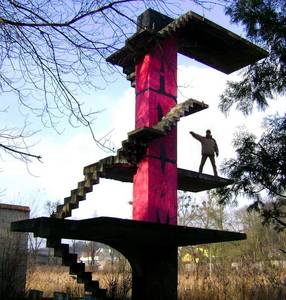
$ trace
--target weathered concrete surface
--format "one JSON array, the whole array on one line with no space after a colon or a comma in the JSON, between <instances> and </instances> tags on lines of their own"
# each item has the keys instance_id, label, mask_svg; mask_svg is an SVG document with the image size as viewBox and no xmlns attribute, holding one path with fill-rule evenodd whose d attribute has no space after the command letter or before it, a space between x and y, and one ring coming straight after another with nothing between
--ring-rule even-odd
<instances>
[{"instance_id":1,"label":"weathered concrete surface","mask_svg":"<svg viewBox=\"0 0 286 300\"><path fill-rule=\"evenodd\" d=\"M198 228L148 222L125 219L106 217L102 217L80 220L74 220L60 219L45 217L13 222L10 228L14 231L23 232L34 232L35 236L46 238L49 237L58 237L70 239L96 241L104 243L116 248L134 247L134 244L141 246L152 247L182 246L208 243L212 243L245 239L246 235L243 233Z\"/></svg>"},{"instance_id":2,"label":"weathered concrete surface","mask_svg":"<svg viewBox=\"0 0 286 300\"><path fill-rule=\"evenodd\" d=\"M132 36L126 42L126 46L116 52L106 59L111 63L121 66L127 74L134 69L134 63L147 53L151 51L156 44L162 40L167 39L171 36L176 38L178 51L179 53L212 67L227 74L231 73L257 61L267 56L267 52L230 31L199 15L191 11L174 20L170 18L166 19L162 26L155 27L155 30L145 24ZM154 11L148 9L147 13L152 14Z\"/></svg>"},{"instance_id":3,"label":"weathered concrete surface","mask_svg":"<svg viewBox=\"0 0 286 300\"><path fill-rule=\"evenodd\" d=\"M222 177L205 174L201 174L197 172L189 170L178 168L177 171L178 173L177 178L178 182L177 187L178 190L194 192L199 192L209 190L215 188L226 186L233 183L233 181L226 178L222 178ZM124 165L126 166L116 166L112 167L105 171L105 172L102 176L103 178L123 181L124 182L133 182L133 176L137 170L132 166Z\"/></svg>"}]
</instances>

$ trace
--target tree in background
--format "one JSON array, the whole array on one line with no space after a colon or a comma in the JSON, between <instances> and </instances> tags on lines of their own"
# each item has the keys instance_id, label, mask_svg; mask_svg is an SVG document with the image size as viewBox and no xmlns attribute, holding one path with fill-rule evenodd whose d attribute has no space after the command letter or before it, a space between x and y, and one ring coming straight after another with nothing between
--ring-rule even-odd
<instances>
[{"instance_id":1,"label":"tree in background","mask_svg":"<svg viewBox=\"0 0 286 300\"><path fill-rule=\"evenodd\" d=\"M247 235L247 240L239 242L236 250L229 250L237 257L241 258L238 260L242 260L246 263L251 264L258 262L261 262L265 264L269 263L272 261L280 261L284 260L284 255L279 249L280 245L285 248L286 238L285 232L279 233L273 228L269 226L264 226L261 222L260 216L257 212L253 211L247 211L246 206L235 213L236 218L240 224L241 228Z\"/></svg>"},{"instance_id":2,"label":"tree in background","mask_svg":"<svg viewBox=\"0 0 286 300\"><path fill-rule=\"evenodd\" d=\"M225 211L224 205L218 203L217 195L212 192L208 192L204 200L199 201L192 196L192 194L188 193L179 192L178 197L178 225L191 226L201 228L223 230L230 227L228 214ZM224 244L218 243L214 244L180 247L178 252L179 270L184 271L186 263L195 265L196 273L196 278L198 278L200 269L203 265L208 264L209 268L208 269L210 275L213 267L212 258L221 258L224 254Z\"/></svg>"},{"instance_id":3,"label":"tree in background","mask_svg":"<svg viewBox=\"0 0 286 300\"><path fill-rule=\"evenodd\" d=\"M278 276L284 269L284 253L280 251L280 247L285 248L286 242L286 232L278 232L273 228L269 226L264 226L261 222L260 214L254 210L250 211L245 207L235 210L230 210L225 207L218 204L218 195L211 191L206 199L199 201L193 197L188 193L179 193L178 201L180 213L184 209L184 213L178 216L181 224L186 224L190 226L214 229L240 231L247 233L247 240L222 243L217 243L184 247L180 247L178 255L179 267L180 274L187 278L192 275L198 280L203 277L210 277L226 284L232 275L239 276L242 271L246 276L261 276L271 280L275 277L275 284L278 283Z\"/></svg>"},{"instance_id":4,"label":"tree in background","mask_svg":"<svg viewBox=\"0 0 286 300\"><path fill-rule=\"evenodd\" d=\"M230 16L232 21L244 25L247 37L269 51L269 56L244 70L241 81L230 82L221 98L220 109L226 113L235 105L237 109L246 114L251 114L255 105L260 109L265 109L269 104L269 100L276 97L285 95L286 87L286 32L285 28L286 20L285 0L270 1L266 0L259 0L255 1L226 1L226 14ZM280 115L270 116L266 119L264 125L265 131L259 138L251 133L241 131L236 137L234 141L237 157L226 162L223 167L224 173L230 178L234 180L234 184L230 187L218 190L222 196L221 202L237 201L237 196L245 195L253 199L253 204L249 207L261 212L265 223L274 223L275 227L280 230L286 227L285 203L286 197L285 193L286 167L286 119L285 112L281 112Z\"/></svg>"},{"instance_id":5,"label":"tree in background","mask_svg":"<svg viewBox=\"0 0 286 300\"><path fill-rule=\"evenodd\" d=\"M222 230L229 227L230 225L227 218L224 205L219 203L219 199L217 194L213 191L209 191L206 195L204 199L200 201L193 197L191 193L185 192L178 192L178 224L184 226L192 226L201 228L212 229L217 229Z\"/></svg>"},{"instance_id":6,"label":"tree in background","mask_svg":"<svg viewBox=\"0 0 286 300\"><path fill-rule=\"evenodd\" d=\"M226 7L225 11L227 15L231 17L232 22L241 24L245 27L246 37L266 49L269 53L268 57L245 69L241 80L237 82L229 82L227 88L221 98L220 108L225 112L229 111L230 107L236 104L236 108L246 114L250 114L253 110L255 103L260 109L265 109L268 105L269 99L275 98L278 94L283 95L286 90L286 49L285 30L286 14L285 10L286 0L276 0L272 1L266 0L251 0L249 1L225 1Z\"/></svg>"},{"instance_id":7,"label":"tree in background","mask_svg":"<svg viewBox=\"0 0 286 300\"><path fill-rule=\"evenodd\" d=\"M119 252L111 247L107 246L108 251L110 260L105 269L104 282L107 287L109 299L126 299L130 296L130 292L132 287L132 271L129 263L127 259Z\"/></svg>"}]
</instances>

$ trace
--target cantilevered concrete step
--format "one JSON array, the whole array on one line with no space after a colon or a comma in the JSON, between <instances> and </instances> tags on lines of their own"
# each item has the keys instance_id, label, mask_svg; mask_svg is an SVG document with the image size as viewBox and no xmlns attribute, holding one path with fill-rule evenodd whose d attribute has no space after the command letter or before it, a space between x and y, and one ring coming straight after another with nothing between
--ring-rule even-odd
<instances>
[{"instance_id":1,"label":"cantilevered concrete step","mask_svg":"<svg viewBox=\"0 0 286 300\"><path fill-rule=\"evenodd\" d=\"M128 252L133 247L153 247L182 246L238 240L246 239L246 235L243 233L206 229L148 222L123 219L106 217L102 217L82 220L72 220L56 219L45 217L14 222L11 225L12 231L25 232L32 232L37 236L44 238L55 237L60 237L66 239L71 239L93 241L101 242L117 249L123 250Z\"/></svg>"},{"instance_id":2,"label":"cantilevered concrete step","mask_svg":"<svg viewBox=\"0 0 286 300\"><path fill-rule=\"evenodd\" d=\"M128 139L123 141L122 142L122 148L118 150L118 154L121 151L125 153L137 151L138 148L147 148L147 147L152 141L165 135L164 131L158 128L150 127L142 127L144 128L139 128L134 130L130 132L128 132Z\"/></svg>"},{"instance_id":3,"label":"cantilevered concrete step","mask_svg":"<svg viewBox=\"0 0 286 300\"><path fill-rule=\"evenodd\" d=\"M139 143L149 144L149 143L158 138L164 136L164 132L162 132L162 130L152 127L145 127L137 129L136 129L128 133L128 140L133 141Z\"/></svg>"},{"instance_id":4,"label":"cantilevered concrete step","mask_svg":"<svg viewBox=\"0 0 286 300\"><path fill-rule=\"evenodd\" d=\"M122 148L118 149L117 154L114 161L116 163L124 158L126 162L135 165L141 160L144 155L149 144L154 140L165 135L165 132L161 129L149 127L142 127L144 128L139 128L132 131L128 133L128 139L123 141L122 142Z\"/></svg>"}]
</instances>

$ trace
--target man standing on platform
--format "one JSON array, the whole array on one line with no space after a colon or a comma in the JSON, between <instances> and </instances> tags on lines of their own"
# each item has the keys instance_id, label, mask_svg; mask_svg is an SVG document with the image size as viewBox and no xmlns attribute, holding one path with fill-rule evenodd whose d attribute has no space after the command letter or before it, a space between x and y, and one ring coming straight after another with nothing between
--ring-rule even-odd
<instances>
[{"instance_id":1,"label":"man standing on platform","mask_svg":"<svg viewBox=\"0 0 286 300\"><path fill-rule=\"evenodd\" d=\"M202 153L201 151L202 156L200 165L199 169L199 173L202 173L203 168L207 158L209 158L211 162L213 169L214 175L217 176L217 171L215 161L215 153L217 157L219 153L219 152L217 144L215 140L212 136L210 130L206 130L206 136L204 137L191 131L190 132L190 133L193 137L201 142L202 148Z\"/></svg>"}]
</instances>

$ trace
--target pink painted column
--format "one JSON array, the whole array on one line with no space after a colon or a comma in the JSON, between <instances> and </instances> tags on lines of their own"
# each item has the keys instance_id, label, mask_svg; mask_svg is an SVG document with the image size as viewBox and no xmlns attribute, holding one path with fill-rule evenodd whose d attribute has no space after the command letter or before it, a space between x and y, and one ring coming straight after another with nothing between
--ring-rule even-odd
<instances>
[{"instance_id":1,"label":"pink painted column","mask_svg":"<svg viewBox=\"0 0 286 300\"><path fill-rule=\"evenodd\" d=\"M175 126L167 135L161 138L157 139L148 147L146 155L139 165L133 181L133 219L138 220L171 224L177 224L177 129ZM158 123L161 119L172 107L176 105L177 91L177 50L175 40L170 39L161 43L141 60L136 66L136 111L135 124L136 128L150 127Z\"/></svg>"}]
</instances>

